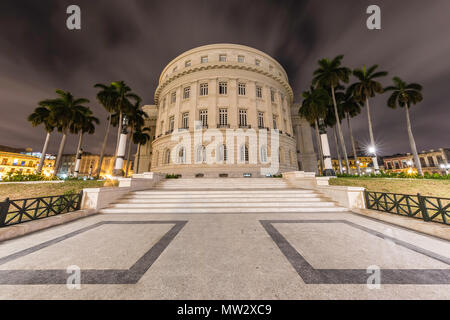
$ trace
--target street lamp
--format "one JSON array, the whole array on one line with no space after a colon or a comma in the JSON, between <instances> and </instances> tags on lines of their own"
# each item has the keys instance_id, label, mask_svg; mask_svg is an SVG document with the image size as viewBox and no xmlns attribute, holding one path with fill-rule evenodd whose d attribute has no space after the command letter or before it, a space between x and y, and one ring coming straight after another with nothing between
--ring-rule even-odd
<instances>
[{"instance_id":1,"label":"street lamp","mask_svg":"<svg viewBox=\"0 0 450 320\"><path fill-rule=\"evenodd\" d=\"M450 164L442 164L440 165L441 169L445 170L446 175L448 175L448 172L450 168Z\"/></svg>"},{"instance_id":2,"label":"street lamp","mask_svg":"<svg viewBox=\"0 0 450 320\"><path fill-rule=\"evenodd\" d=\"M128 119L127 115L124 115L123 118L122 127L122 131L120 135L119 142L119 147L118 145L117 151L115 165L113 173L114 176L123 176L124 174L123 170L123 166L126 148L127 138L127 133Z\"/></svg>"}]
</instances>

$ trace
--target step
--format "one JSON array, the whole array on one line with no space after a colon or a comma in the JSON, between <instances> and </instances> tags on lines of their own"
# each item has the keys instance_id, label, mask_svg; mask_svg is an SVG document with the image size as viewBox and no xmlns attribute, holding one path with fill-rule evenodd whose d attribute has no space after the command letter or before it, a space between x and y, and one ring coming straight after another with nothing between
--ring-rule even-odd
<instances>
[{"instance_id":1,"label":"step","mask_svg":"<svg viewBox=\"0 0 450 320\"><path fill-rule=\"evenodd\" d=\"M116 203L111 205L110 208L131 208L129 209L138 208L201 208L205 207L214 208L221 208L225 207L230 208L243 208L252 207L256 208L261 207L289 207L293 208L302 207L332 207L336 205L333 202L319 201L316 202L243 202L245 203L237 202L232 203L224 202L194 202L172 203L168 203L160 202L156 204L154 203L131 203L127 202L123 203Z\"/></svg>"},{"instance_id":2,"label":"step","mask_svg":"<svg viewBox=\"0 0 450 320\"><path fill-rule=\"evenodd\" d=\"M130 214L137 213L160 214L183 214L198 213L213 214L228 213L232 214L245 213L306 213L331 212L345 212L349 210L342 207L320 207L316 208L312 207L299 208L285 207L287 208L267 207L257 208L253 207L245 208L216 208L207 207L203 208L108 208L98 211L101 213L122 213Z\"/></svg>"},{"instance_id":3,"label":"step","mask_svg":"<svg viewBox=\"0 0 450 320\"><path fill-rule=\"evenodd\" d=\"M279 201L286 202L319 201L323 201L324 199L318 196L314 197L309 196L307 197L274 197L268 201L267 197L222 197L216 196L212 197L208 195L201 196L199 195L194 197L159 197L137 196L127 196L120 199L117 203L156 203L173 202L177 203L194 202L246 202Z\"/></svg>"},{"instance_id":4,"label":"step","mask_svg":"<svg viewBox=\"0 0 450 320\"><path fill-rule=\"evenodd\" d=\"M242 195L244 193L240 190L184 190L186 189L174 190L152 189L151 190L137 191L129 193L135 195L135 194L144 195L159 195L168 194L172 195L187 194L192 194L190 195L199 194L203 195L208 194L212 194L216 195L220 194L233 195L238 194ZM281 190L265 189L267 190L246 190L245 193L250 195L259 194L264 195L287 194L291 195L298 194L317 194L315 191L311 190L291 189Z\"/></svg>"}]
</instances>

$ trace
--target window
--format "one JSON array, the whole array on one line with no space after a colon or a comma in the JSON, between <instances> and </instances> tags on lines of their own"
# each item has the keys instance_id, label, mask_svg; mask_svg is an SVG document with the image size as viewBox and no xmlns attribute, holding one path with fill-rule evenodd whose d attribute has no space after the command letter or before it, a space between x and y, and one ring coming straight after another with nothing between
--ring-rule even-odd
<instances>
[{"instance_id":1,"label":"window","mask_svg":"<svg viewBox=\"0 0 450 320\"><path fill-rule=\"evenodd\" d=\"M430 168L431 167L435 167L435 165L434 160L432 156L428 156L428 160Z\"/></svg>"},{"instance_id":2,"label":"window","mask_svg":"<svg viewBox=\"0 0 450 320\"><path fill-rule=\"evenodd\" d=\"M245 95L246 93L246 84L244 83L239 83L238 86L238 94L241 95Z\"/></svg>"},{"instance_id":3,"label":"window","mask_svg":"<svg viewBox=\"0 0 450 320\"><path fill-rule=\"evenodd\" d=\"M185 63L185 67L187 67L191 66L191 60L187 60Z\"/></svg>"},{"instance_id":4,"label":"window","mask_svg":"<svg viewBox=\"0 0 450 320\"><path fill-rule=\"evenodd\" d=\"M166 151L165 162L166 164L170 164L171 162L171 156L170 151L168 148Z\"/></svg>"},{"instance_id":5,"label":"window","mask_svg":"<svg viewBox=\"0 0 450 320\"><path fill-rule=\"evenodd\" d=\"M256 86L256 97L258 98L262 98L262 87L260 86Z\"/></svg>"},{"instance_id":6,"label":"window","mask_svg":"<svg viewBox=\"0 0 450 320\"><path fill-rule=\"evenodd\" d=\"M184 129L188 129L189 127L189 113L187 112L182 114L182 128Z\"/></svg>"},{"instance_id":7,"label":"window","mask_svg":"<svg viewBox=\"0 0 450 320\"><path fill-rule=\"evenodd\" d=\"M178 163L181 163L179 164L185 163L185 149L184 147L180 147L178 151Z\"/></svg>"},{"instance_id":8,"label":"window","mask_svg":"<svg viewBox=\"0 0 450 320\"><path fill-rule=\"evenodd\" d=\"M427 166L425 160L425 158L424 157L420 157L420 162L422 167L426 167Z\"/></svg>"},{"instance_id":9,"label":"window","mask_svg":"<svg viewBox=\"0 0 450 320\"><path fill-rule=\"evenodd\" d=\"M173 92L171 95L171 103L175 103L176 101L176 92Z\"/></svg>"},{"instance_id":10,"label":"window","mask_svg":"<svg viewBox=\"0 0 450 320\"><path fill-rule=\"evenodd\" d=\"M239 111L239 126L242 127L246 127L247 125L247 111L242 109L240 110Z\"/></svg>"},{"instance_id":11,"label":"window","mask_svg":"<svg viewBox=\"0 0 450 320\"><path fill-rule=\"evenodd\" d=\"M399 169L400 167L399 166L399 162L398 161L394 161L394 167L395 169Z\"/></svg>"},{"instance_id":12,"label":"window","mask_svg":"<svg viewBox=\"0 0 450 320\"><path fill-rule=\"evenodd\" d=\"M274 102L275 100L275 91L271 89L270 91L271 95L271 102Z\"/></svg>"},{"instance_id":13,"label":"window","mask_svg":"<svg viewBox=\"0 0 450 320\"><path fill-rule=\"evenodd\" d=\"M255 59L255 64L256 66L260 66L261 65L261 61L259 59Z\"/></svg>"},{"instance_id":14,"label":"window","mask_svg":"<svg viewBox=\"0 0 450 320\"><path fill-rule=\"evenodd\" d=\"M8 163L8 159L7 158L3 158L2 161L2 165L7 165Z\"/></svg>"},{"instance_id":15,"label":"window","mask_svg":"<svg viewBox=\"0 0 450 320\"><path fill-rule=\"evenodd\" d=\"M248 146L246 145L242 145L240 149L240 161L243 162L248 162L249 160Z\"/></svg>"},{"instance_id":16,"label":"window","mask_svg":"<svg viewBox=\"0 0 450 320\"><path fill-rule=\"evenodd\" d=\"M227 60L227 56L224 54L220 54L219 57L219 61L222 62L226 62Z\"/></svg>"},{"instance_id":17,"label":"window","mask_svg":"<svg viewBox=\"0 0 450 320\"><path fill-rule=\"evenodd\" d=\"M201 63L207 63L208 61L208 57L207 56L203 56L202 58L201 56Z\"/></svg>"},{"instance_id":18,"label":"window","mask_svg":"<svg viewBox=\"0 0 450 320\"><path fill-rule=\"evenodd\" d=\"M201 163L206 162L206 150L205 146L201 145L197 147L196 157L196 161L197 163Z\"/></svg>"},{"instance_id":19,"label":"window","mask_svg":"<svg viewBox=\"0 0 450 320\"><path fill-rule=\"evenodd\" d=\"M174 116L171 116L169 119L169 131L172 133L174 130Z\"/></svg>"},{"instance_id":20,"label":"window","mask_svg":"<svg viewBox=\"0 0 450 320\"><path fill-rule=\"evenodd\" d=\"M200 85L200 96L204 96L208 95L208 85L207 83L203 83L201 84Z\"/></svg>"},{"instance_id":21,"label":"window","mask_svg":"<svg viewBox=\"0 0 450 320\"><path fill-rule=\"evenodd\" d=\"M266 163L267 161L267 148L265 146L261 146L260 151L260 162L262 163Z\"/></svg>"},{"instance_id":22,"label":"window","mask_svg":"<svg viewBox=\"0 0 450 320\"><path fill-rule=\"evenodd\" d=\"M264 128L264 113L262 112L258 112L258 127L260 128Z\"/></svg>"},{"instance_id":23,"label":"window","mask_svg":"<svg viewBox=\"0 0 450 320\"><path fill-rule=\"evenodd\" d=\"M219 82L219 94L222 95L226 95L227 93L227 82Z\"/></svg>"},{"instance_id":24,"label":"window","mask_svg":"<svg viewBox=\"0 0 450 320\"><path fill-rule=\"evenodd\" d=\"M183 93L183 99L189 99L190 97L190 87L185 87Z\"/></svg>"},{"instance_id":25,"label":"window","mask_svg":"<svg viewBox=\"0 0 450 320\"><path fill-rule=\"evenodd\" d=\"M21 166L25 166L26 162L27 161L21 161Z\"/></svg>"},{"instance_id":26,"label":"window","mask_svg":"<svg viewBox=\"0 0 450 320\"><path fill-rule=\"evenodd\" d=\"M243 55L239 55L238 57L238 61L239 63L243 63L244 61L245 60Z\"/></svg>"},{"instance_id":27,"label":"window","mask_svg":"<svg viewBox=\"0 0 450 320\"><path fill-rule=\"evenodd\" d=\"M390 170L392 170L392 163L391 162L387 162L387 168Z\"/></svg>"},{"instance_id":28,"label":"window","mask_svg":"<svg viewBox=\"0 0 450 320\"><path fill-rule=\"evenodd\" d=\"M13 164L14 166L18 164L18 159L14 159L13 162Z\"/></svg>"},{"instance_id":29,"label":"window","mask_svg":"<svg viewBox=\"0 0 450 320\"><path fill-rule=\"evenodd\" d=\"M228 125L227 109L226 108L223 108L219 109L219 124L220 126L224 126Z\"/></svg>"},{"instance_id":30,"label":"window","mask_svg":"<svg viewBox=\"0 0 450 320\"><path fill-rule=\"evenodd\" d=\"M275 116L273 116L273 129L277 129L277 117Z\"/></svg>"},{"instance_id":31,"label":"window","mask_svg":"<svg viewBox=\"0 0 450 320\"><path fill-rule=\"evenodd\" d=\"M200 110L200 119L202 127L207 128L208 126L208 111L206 110Z\"/></svg>"}]
</instances>

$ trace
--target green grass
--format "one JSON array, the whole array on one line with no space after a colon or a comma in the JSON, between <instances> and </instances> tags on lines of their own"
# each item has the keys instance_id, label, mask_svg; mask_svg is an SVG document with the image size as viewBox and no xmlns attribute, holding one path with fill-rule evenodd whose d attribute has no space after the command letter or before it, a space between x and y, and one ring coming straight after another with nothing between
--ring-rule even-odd
<instances>
[{"instance_id":1,"label":"green grass","mask_svg":"<svg viewBox=\"0 0 450 320\"><path fill-rule=\"evenodd\" d=\"M62 183L47 183L25 184L17 183L19 184L4 184L0 183L0 201L8 197L12 200L17 199L40 197L55 195L61 195L69 193L77 193L86 188L104 187L105 181L86 180L88 181L78 180L80 181L66 181Z\"/></svg>"},{"instance_id":2,"label":"green grass","mask_svg":"<svg viewBox=\"0 0 450 320\"><path fill-rule=\"evenodd\" d=\"M374 178L368 177L366 178L363 177L359 178L333 178L329 180L330 185L347 186L358 186L363 187L370 191L407 194L415 194L419 193L424 196L433 196L437 197L450 198L450 180L426 179L401 179L397 178L393 179L385 178Z\"/></svg>"}]
</instances>

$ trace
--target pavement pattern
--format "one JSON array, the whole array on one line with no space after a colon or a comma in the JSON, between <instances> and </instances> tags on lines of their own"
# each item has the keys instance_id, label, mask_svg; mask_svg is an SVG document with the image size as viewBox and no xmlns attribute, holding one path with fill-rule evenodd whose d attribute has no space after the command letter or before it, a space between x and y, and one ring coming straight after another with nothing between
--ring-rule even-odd
<instances>
[{"instance_id":1,"label":"pavement pattern","mask_svg":"<svg viewBox=\"0 0 450 320\"><path fill-rule=\"evenodd\" d=\"M100 214L0 243L0 299L450 299L450 242L348 212L275 213L193 214L127 213L125 208L123 213ZM80 287L66 286L74 266L80 269Z\"/></svg>"}]
</instances>

